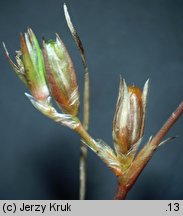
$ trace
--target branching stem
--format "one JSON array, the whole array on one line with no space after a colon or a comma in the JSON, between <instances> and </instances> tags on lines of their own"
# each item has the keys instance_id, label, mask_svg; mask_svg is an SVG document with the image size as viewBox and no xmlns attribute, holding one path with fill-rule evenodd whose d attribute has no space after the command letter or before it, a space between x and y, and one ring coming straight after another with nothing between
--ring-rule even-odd
<instances>
[{"instance_id":1,"label":"branching stem","mask_svg":"<svg viewBox=\"0 0 183 216\"><path fill-rule=\"evenodd\" d=\"M119 176L118 179L118 186L117 191L115 197L115 199L125 199L125 198L127 194L134 184L142 171L151 158L153 154L166 134L167 134L170 129L181 116L183 112L183 103L182 101L176 110L175 110L162 127L157 133L151 141L147 143L139 153L128 170L124 174L123 176Z\"/></svg>"}]
</instances>

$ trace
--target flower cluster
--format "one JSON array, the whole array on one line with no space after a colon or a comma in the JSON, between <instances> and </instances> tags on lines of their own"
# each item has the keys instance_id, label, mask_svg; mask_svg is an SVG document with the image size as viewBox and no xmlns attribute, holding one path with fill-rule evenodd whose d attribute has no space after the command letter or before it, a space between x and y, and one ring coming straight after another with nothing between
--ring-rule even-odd
<instances>
[{"instance_id":1,"label":"flower cluster","mask_svg":"<svg viewBox=\"0 0 183 216\"><path fill-rule=\"evenodd\" d=\"M77 118L79 109L79 96L77 80L75 70L72 61L66 48L60 37L56 33L56 40L43 40L42 49L41 49L37 39L31 28L28 28L27 32L23 35L22 33L20 37L21 50L16 52L15 61L16 59L16 65L11 59L5 45L4 46L7 57L11 65L16 73L30 91L33 96L26 94L35 107L44 114L53 119L54 121L59 122L73 129L78 122ZM144 127L146 104L148 89L148 80L144 86L143 93L137 86L127 86L124 80L120 80L119 94L113 123L113 138L116 154L113 151L109 146L94 141L88 146L91 148L107 163L111 167L115 165L123 172L127 170L132 163L138 147L142 139ZM53 98L61 109L63 114L58 113L51 104L51 98Z\"/></svg>"},{"instance_id":2,"label":"flower cluster","mask_svg":"<svg viewBox=\"0 0 183 216\"><path fill-rule=\"evenodd\" d=\"M56 33L56 39L47 41L43 40L42 50L33 31L29 27L26 33L20 35L20 51L16 51L15 59L16 63L11 59L4 43L5 53L13 69L20 79L30 91L31 95L26 93L26 95L38 110L56 122L60 123L74 130L80 135L82 143L89 147L93 151L108 165L118 178L118 190L116 195L116 199L124 199L127 193L133 185L140 174L152 156L155 150L161 145L174 138L173 136L163 141L161 141L171 127L183 113L183 101L156 135L150 138L146 145L142 149L135 157L138 148L142 140L144 129L149 81L147 80L142 91L138 86L128 86L124 80L120 79L119 94L116 106L113 123L113 130L112 132L115 151L102 140L95 141L87 132L89 116L89 78L84 49L80 39L71 21L66 5L64 3L64 11L67 24L74 40L80 52L81 57L85 72L84 111L84 123L82 124L78 117L80 101L76 73L71 58L64 44ZM57 112L51 102L52 97L62 111L62 113Z\"/></svg>"},{"instance_id":3,"label":"flower cluster","mask_svg":"<svg viewBox=\"0 0 183 216\"><path fill-rule=\"evenodd\" d=\"M57 103L64 113L73 116L77 116L79 107L79 97L78 86L75 72L72 61L63 43L57 34L55 39L57 40L43 41L43 53L40 47L37 39L35 35L29 27L25 35L21 34L20 38L21 50L16 52L15 60L17 64L12 61L6 48L4 44L4 46L8 59L14 70L19 77L28 88L30 91L34 99L43 104L50 103L50 96L54 98Z\"/></svg>"}]
</instances>

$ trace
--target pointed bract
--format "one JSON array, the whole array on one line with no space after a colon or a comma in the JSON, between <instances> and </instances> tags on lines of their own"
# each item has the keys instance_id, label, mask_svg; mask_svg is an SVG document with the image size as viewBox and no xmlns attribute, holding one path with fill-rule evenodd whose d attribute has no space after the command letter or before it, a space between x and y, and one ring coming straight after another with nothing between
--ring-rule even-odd
<instances>
[{"instance_id":1,"label":"pointed bract","mask_svg":"<svg viewBox=\"0 0 183 216\"><path fill-rule=\"evenodd\" d=\"M24 84L27 86L27 82L26 80L25 73L22 60L21 59L21 51L17 51L15 57L15 59L17 63L17 65L13 62L9 55L9 53L6 47L4 42L3 41L3 45L5 52L6 56L10 64L15 72Z\"/></svg>"}]
</instances>

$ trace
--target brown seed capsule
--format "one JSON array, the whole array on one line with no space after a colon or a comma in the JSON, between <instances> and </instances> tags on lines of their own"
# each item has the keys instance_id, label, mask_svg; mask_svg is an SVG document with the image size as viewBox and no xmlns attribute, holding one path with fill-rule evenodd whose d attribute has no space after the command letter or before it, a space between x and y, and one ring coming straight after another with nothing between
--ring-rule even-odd
<instances>
[{"instance_id":1,"label":"brown seed capsule","mask_svg":"<svg viewBox=\"0 0 183 216\"><path fill-rule=\"evenodd\" d=\"M146 101L148 89L148 80L145 85L143 92L136 86L127 86L124 80L120 80L119 94L114 117L113 126L113 138L116 152L118 156L124 164L124 157L126 161L128 159L132 160L142 138L144 130L144 125L146 105Z\"/></svg>"}]
</instances>

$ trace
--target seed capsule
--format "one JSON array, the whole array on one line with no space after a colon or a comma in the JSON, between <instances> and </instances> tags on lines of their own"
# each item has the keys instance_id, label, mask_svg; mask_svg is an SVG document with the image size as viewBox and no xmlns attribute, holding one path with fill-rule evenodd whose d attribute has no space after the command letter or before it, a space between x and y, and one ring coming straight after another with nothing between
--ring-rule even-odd
<instances>
[{"instance_id":1,"label":"seed capsule","mask_svg":"<svg viewBox=\"0 0 183 216\"><path fill-rule=\"evenodd\" d=\"M56 39L56 41L50 40L52 41L46 41L48 42L43 41L43 51L46 69L46 76L49 87L53 97L56 101L59 106L63 111L65 113L71 114L71 115L75 116L78 114L79 104L79 96L77 80L73 64L71 59L63 43L57 34Z\"/></svg>"},{"instance_id":2,"label":"seed capsule","mask_svg":"<svg viewBox=\"0 0 183 216\"><path fill-rule=\"evenodd\" d=\"M113 139L116 151L118 157L125 166L129 166L129 163L132 161L136 151L141 141L143 135L145 118L146 103L148 88L148 80L145 85L143 92L136 86L127 86L124 80L120 80L120 84L119 93L116 109L113 122Z\"/></svg>"}]
</instances>

